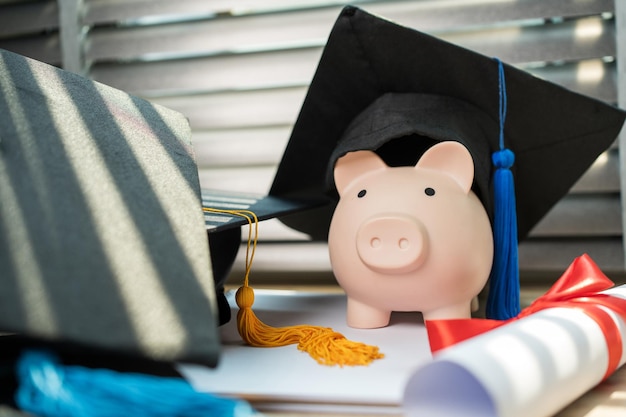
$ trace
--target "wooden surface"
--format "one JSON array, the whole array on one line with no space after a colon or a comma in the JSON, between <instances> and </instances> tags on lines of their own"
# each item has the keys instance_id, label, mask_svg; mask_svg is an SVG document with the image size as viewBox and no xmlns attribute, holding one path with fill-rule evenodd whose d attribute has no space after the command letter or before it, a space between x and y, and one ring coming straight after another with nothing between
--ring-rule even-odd
<instances>
[{"instance_id":1,"label":"wooden surface","mask_svg":"<svg viewBox=\"0 0 626 417\"><path fill-rule=\"evenodd\" d=\"M622 367L609 378L605 381L571 404L556 415L559 417L622 417L626 416L626 367Z\"/></svg>"}]
</instances>

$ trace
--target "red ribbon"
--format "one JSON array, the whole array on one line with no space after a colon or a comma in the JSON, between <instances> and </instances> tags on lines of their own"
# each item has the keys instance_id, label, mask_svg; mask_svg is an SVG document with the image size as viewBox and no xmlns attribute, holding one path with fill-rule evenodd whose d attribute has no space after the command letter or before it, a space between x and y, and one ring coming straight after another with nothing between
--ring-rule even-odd
<instances>
[{"instance_id":1,"label":"red ribbon","mask_svg":"<svg viewBox=\"0 0 626 417\"><path fill-rule=\"evenodd\" d=\"M447 347L542 310L557 307L575 308L580 309L592 318L599 326L605 337L608 349L609 360L604 379L609 376L618 368L623 352L622 339L618 324L603 307L610 309L626 321L626 300L619 298L597 293L615 286L613 282L607 277L602 272L590 257L585 254L575 259L565 272L545 294L537 299L517 316L509 320L469 319L429 320L425 322L431 349L433 353Z\"/></svg>"}]
</instances>

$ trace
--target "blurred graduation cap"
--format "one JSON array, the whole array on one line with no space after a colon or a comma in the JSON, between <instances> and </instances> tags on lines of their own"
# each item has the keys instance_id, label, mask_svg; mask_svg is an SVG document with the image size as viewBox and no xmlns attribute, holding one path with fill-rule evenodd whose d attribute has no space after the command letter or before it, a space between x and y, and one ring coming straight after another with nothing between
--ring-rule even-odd
<instances>
[{"instance_id":1,"label":"blurred graduation cap","mask_svg":"<svg viewBox=\"0 0 626 417\"><path fill-rule=\"evenodd\" d=\"M516 188L517 234L520 240L526 237L530 230L571 187L595 160L616 138L624 121L624 112L603 102L572 92L493 59L348 6L344 8L332 29L270 191L271 195L284 197L311 196L336 196L331 172L337 159L352 150L375 150L390 166L413 165L427 148L440 141L453 140L463 143L474 157L475 183L473 188L493 220L494 211L492 154L500 148L500 125L503 106L507 113L503 129L504 146L515 154L515 162L512 168ZM317 239L326 239L334 204L284 218L286 224ZM504 86L506 90L505 107L499 97Z\"/></svg>"},{"instance_id":2,"label":"blurred graduation cap","mask_svg":"<svg viewBox=\"0 0 626 417\"><path fill-rule=\"evenodd\" d=\"M189 123L182 115L107 86L13 53L0 50L0 282L0 332L13 334L0 338L0 350L19 345L44 345L79 356L126 357L161 363L185 361L215 366L219 352L215 295L206 231L202 211L197 167L192 152Z\"/></svg>"}]
</instances>

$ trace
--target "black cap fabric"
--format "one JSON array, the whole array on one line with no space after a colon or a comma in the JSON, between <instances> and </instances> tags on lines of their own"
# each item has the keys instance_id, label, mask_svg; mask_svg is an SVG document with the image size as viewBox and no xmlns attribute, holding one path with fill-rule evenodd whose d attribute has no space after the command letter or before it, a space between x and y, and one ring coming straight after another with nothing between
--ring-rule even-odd
<instances>
[{"instance_id":1,"label":"black cap fabric","mask_svg":"<svg viewBox=\"0 0 626 417\"><path fill-rule=\"evenodd\" d=\"M499 148L499 82L498 63L493 59L349 6L341 13L332 30L269 193L278 196L336 196L331 175L336 159L349 151L368 149L377 151L389 165L414 164L424 150L438 141L455 140L464 144L473 155L475 167L475 190L489 214L493 215L491 154ZM514 173L516 193L519 238L523 239L531 229L572 186L596 159L616 138L624 122L625 112L603 102L573 92L505 64L507 103L504 145L515 153ZM325 208L283 218L286 224L317 239L325 239L334 207L333 203Z\"/></svg>"},{"instance_id":2,"label":"black cap fabric","mask_svg":"<svg viewBox=\"0 0 626 417\"><path fill-rule=\"evenodd\" d=\"M202 211L197 167L192 154L190 126L183 115L71 73L0 49L0 288L0 332L17 334L38 344L49 343L60 349L105 352L165 362L188 361L215 365L219 351L216 305L206 231Z\"/></svg>"}]
</instances>

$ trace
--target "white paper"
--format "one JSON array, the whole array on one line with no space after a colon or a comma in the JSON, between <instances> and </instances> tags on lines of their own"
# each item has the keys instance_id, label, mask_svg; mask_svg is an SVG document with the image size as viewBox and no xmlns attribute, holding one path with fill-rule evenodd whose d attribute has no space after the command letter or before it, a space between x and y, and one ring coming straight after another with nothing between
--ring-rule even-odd
<instances>
[{"instance_id":1,"label":"white paper","mask_svg":"<svg viewBox=\"0 0 626 417\"><path fill-rule=\"evenodd\" d=\"M179 370L197 390L218 394L231 395L249 400L254 407L262 411L273 410L286 410L372 412L400 412L404 390L408 379L416 367L430 361L431 355L426 332L419 313L394 313L390 327L362 330L349 328L345 323L346 295L281 291L257 291L253 310L267 325L278 326L307 324L331 327L351 340L379 346L385 357L367 366L347 367L331 367L320 365L306 353L299 351L295 345L276 348L256 348L244 345L236 331L234 320L222 328L223 348L220 363L216 369L193 365L180 365ZM234 300L229 298L231 306L235 305Z\"/></svg>"},{"instance_id":2,"label":"white paper","mask_svg":"<svg viewBox=\"0 0 626 417\"><path fill-rule=\"evenodd\" d=\"M604 335L595 321L578 308L551 308L533 314L439 352L431 363L417 368L407 385L404 399L407 416L453 417L466 416L539 417L552 415L582 395L601 381L606 371L608 362L608 351ZM611 315L620 328L623 343L626 343L626 328L623 320L615 314ZM626 285L605 292L613 296L626 298ZM626 353L622 353L620 367L625 361Z\"/></svg>"}]
</instances>

